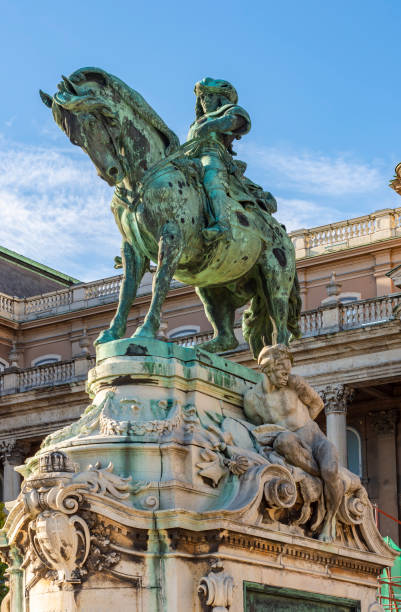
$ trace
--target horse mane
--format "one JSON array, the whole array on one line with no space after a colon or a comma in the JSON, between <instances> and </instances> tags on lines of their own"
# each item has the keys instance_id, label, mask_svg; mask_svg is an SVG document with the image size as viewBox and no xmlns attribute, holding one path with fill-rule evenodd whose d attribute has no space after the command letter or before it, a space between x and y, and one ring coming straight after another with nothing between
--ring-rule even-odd
<instances>
[{"instance_id":1,"label":"horse mane","mask_svg":"<svg viewBox=\"0 0 401 612\"><path fill-rule=\"evenodd\" d=\"M166 155L175 151L180 145L177 135L170 129L156 112L137 91L133 89L117 77L99 68L91 67L85 67L74 72L68 79L75 85L81 85L85 82L91 81L95 81L102 87L108 86L116 91L132 110L158 131L159 131L166 141Z\"/></svg>"}]
</instances>

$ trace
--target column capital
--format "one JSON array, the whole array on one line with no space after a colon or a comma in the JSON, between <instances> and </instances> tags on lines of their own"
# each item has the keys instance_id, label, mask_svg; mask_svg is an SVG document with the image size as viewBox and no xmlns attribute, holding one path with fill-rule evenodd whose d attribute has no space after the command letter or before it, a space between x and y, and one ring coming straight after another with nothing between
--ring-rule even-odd
<instances>
[{"instance_id":1,"label":"column capital","mask_svg":"<svg viewBox=\"0 0 401 612\"><path fill-rule=\"evenodd\" d=\"M12 464L19 465L23 459L24 455L21 450L17 446L17 442L15 438L9 438L4 440L0 440L0 461L6 461Z\"/></svg>"},{"instance_id":2,"label":"column capital","mask_svg":"<svg viewBox=\"0 0 401 612\"><path fill-rule=\"evenodd\" d=\"M355 390L340 383L335 383L328 385L321 390L320 393L325 405L325 414L342 413L346 414L348 405L350 404Z\"/></svg>"}]
</instances>

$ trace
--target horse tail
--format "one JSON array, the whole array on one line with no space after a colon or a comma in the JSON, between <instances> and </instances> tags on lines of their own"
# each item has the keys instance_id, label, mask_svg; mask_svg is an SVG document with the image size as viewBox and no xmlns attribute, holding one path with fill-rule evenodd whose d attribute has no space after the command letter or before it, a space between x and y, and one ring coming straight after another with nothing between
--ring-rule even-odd
<instances>
[{"instance_id":1,"label":"horse tail","mask_svg":"<svg viewBox=\"0 0 401 612\"><path fill-rule=\"evenodd\" d=\"M243 313L242 322L242 328L244 339L248 343L255 360L264 346L272 343L273 327L270 315L270 311L265 293L260 285L252 298L249 308Z\"/></svg>"},{"instance_id":2,"label":"horse tail","mask_svg":"<svg viewBox=\"0 0 401 612\"><path fill-rule=\"evenodd\" d=\"M275 332L272 321L268 298L261 285L259 285L251 301L250 306L243 314L242 323L242 327L244 339L248 343L254 358L257 358L260 352L264 346L271 344L275 341ZM295 275L288 302L288 311L287 330L292 333L292 338L299 338L302 334L299 324L302 303L300 296L300 288L297 273Z\"/></svg>"},{"instance_id":3,"label":"horse tail","mask_svg":"<svg viewBox=\"0 0 401 612\"><path fill-rule=\"evenodd\" d=\"M300 295L300 287L297 272L295 272L295 275L289 298L288 320L287 325L288 330L291 332L293 338L300 338L302 334L299 324L300 317L302 305L302 301Z\"/></svg>"}]
</instances>

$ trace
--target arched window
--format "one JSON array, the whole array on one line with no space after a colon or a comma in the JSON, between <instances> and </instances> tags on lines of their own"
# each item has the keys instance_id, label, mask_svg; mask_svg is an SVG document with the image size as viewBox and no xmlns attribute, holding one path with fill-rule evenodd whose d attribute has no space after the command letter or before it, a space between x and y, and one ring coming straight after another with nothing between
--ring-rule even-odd
<instances>
[{"instance_id":1,"label":"arched window","mask_svg":"<svg viewBox=\"0 0 401 612\"><path fill-rule=\"evenodd\" d=\"M339 301L342 303L348 303L357 301L361 299L361 293L353 292L343 292L337 297L339 297Z\"/></svg>"},{"instance_id":2,"label":"arched window","mask_svg":"<svg viewBox=\"0 0 401 612\"><path fill-rule=\"evenodd\" d=\"M356 429L351 427L347 427L347 457L348 469L352 472L361 477L362 475L362 460L361 443L361 439L359 434Z\"/></svg>"},{"instance_id":3,"label":"arched window","mask_svg":"<svg viewBox=\"0 0 401 612\"><path fill-rule=\"evenodd\" d=\"M32 360L31 365L32 367L36 367L42 365L54 363L61 361L61 356L56 354L48 354L36 358Z\"/></svg>"},{"instance_id":4,"label":"arched window","mask_svg":"<svg viewBox=\"0 0 401 612\"><path fill-rule=\"evenodd\" d=\"M200 326L182 326L174 329L168 334L168 339L173 339L197 334L200 330Z\"/></svg>"}]
</instances>

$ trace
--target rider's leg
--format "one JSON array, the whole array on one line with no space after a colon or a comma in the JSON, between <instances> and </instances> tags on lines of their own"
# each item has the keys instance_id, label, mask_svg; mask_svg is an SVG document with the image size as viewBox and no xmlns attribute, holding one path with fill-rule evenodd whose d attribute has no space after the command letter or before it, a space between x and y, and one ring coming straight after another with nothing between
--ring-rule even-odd
<instances>
[{"instance_id":1,"label":"rider's leg","mask_svg":"<svg viewBox=\"0 0 401 612\"><path fill-rule=\"evenodd\" d=\"M204 231L203 234L207 240L212 240L216 238L230 237L230 230L227 207L227 170L224 163L220 158L217 152L211 151L201 157L201 161L204 168L204 176L203 181L205 189L209 199L212 215L209 225Z\"/></svg>"},{"instance_id":2,"label":"rider's leg","mask_svg":"<svg viewBox=\"0 0 401 612\"><path fill-rule=\"evenodd\" d=\"M213 339L200 345L200 347L205 349L210 352L220 352L236 348L238 342L233 331L236 308L242 305L242 303L237 303L232 293L227 289L223 287L215 288L196 288L196 292L200 298L204 306L206 315L212 326L214 331L214 335Z\"/></svg>"},{"instance_id":3,"label":"rider's leg","mask_svg":"<svg viewBox=\"0 0 401 612\"><path fill-rule=\"evenodd\" d=\"M127 320L130 309L136 295L137 289L143 277L148 261L142 254L132 248L128 241L123 241L121 250L124 274L120 288L119 301L116 313L110 324L109 328L102 331L94 343L95 345L121 338L125 333Z\"/></svg>"},{"instance_id":4,"label":"rider's leg","mask_svg":"<svg viewBox=\"0 0 401 612\"><path fill-rule=\"evenodd\" d=\"M133 337L142 337L155 338L160 325L160 319L162 306L170 287L170 283L179 261L182 251L182 239L179 229L175 223L168 221L163 228L159 243L158 262L157 269L153 277L152 296L151 304L143 324L135 332Z\"/></svg>"}]
</instances>

